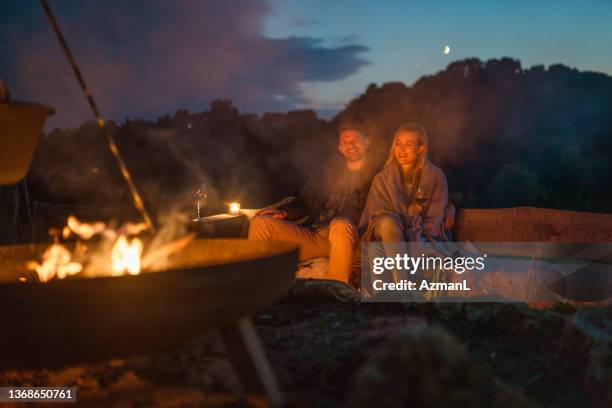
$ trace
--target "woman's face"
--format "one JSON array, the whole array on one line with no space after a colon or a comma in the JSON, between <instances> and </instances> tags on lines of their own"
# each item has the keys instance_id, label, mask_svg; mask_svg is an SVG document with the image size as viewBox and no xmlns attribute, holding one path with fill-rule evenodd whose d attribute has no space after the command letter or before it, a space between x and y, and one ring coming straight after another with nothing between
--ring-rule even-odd
<instances>
[{"instance_id":1,"label":"woman's face","mask_svg":"<svg viewBox=\"0 0 612 408\"><path fill-rule=\"evenodd\" d=\"M424 150L424 146L419 144L418 139L418 135L415 133L407 131L402 131L398 135L393 148L395 158L399 165L403 167L413 166L416 162L419 154L422 154Z\"/></svg>"}]
</instances>

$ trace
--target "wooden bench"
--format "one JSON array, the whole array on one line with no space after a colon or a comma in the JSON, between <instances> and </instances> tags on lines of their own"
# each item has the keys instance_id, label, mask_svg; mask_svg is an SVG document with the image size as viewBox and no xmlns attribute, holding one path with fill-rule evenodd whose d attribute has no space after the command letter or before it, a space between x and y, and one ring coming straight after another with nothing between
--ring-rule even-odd
<instances>
[{"instance_id":1,"label":"wooden bench","mask_svg":"<svg viewBox=\"0 0 612 408\"><path fill-rule=\"evenodd\" d=\"M497 209L458 209L455 227L453 228L454 240L459 241L484 242L584 242L597 243L612 242L612 214L571 211L529 207L516 207Z\"/></svg>"},{"instance_id":2,"label":"wooden bench","mask_svg":"<svg viewBox=\"0 0 612 408\"><path fill-rule=\"evenodd\" d=\"M553 242L568 243L572 242L597 243L612 242L612 214L596 213L560 210L530 207L516 207L514 208L488 209L458 209L455 227L453 228L454 240L459 241L484 242ZM220 214L215 216L205 217L198 222L194 222L192 226L204 236L244 237L248 228L248 221L246 216L233 216L225 214Z\"/></svg>"}]
</instances>

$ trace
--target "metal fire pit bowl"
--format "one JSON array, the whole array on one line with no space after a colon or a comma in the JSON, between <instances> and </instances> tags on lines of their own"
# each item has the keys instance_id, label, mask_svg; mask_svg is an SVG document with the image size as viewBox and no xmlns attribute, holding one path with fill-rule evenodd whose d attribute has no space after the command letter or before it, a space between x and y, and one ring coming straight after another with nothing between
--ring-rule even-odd
<instances>
[{"instance_id":1,"label":"metal fire pit bowl","mask_svg":"<svg viewBox=\"0 0 612 408\"><path fill-rule=\"evenodd\" d=\"M52 108L40 105L25 103L15 103L0 102L0 185L14 184L20 181L27 173L45 121L48 116L55 112Z\"/></svg>"},{"instance_id":2,"label":"metal fire pit bowl","mask_svg":"<svg viewBox=\"0 0 612 408\"><path fill-rule=\"evenodd\" d=\"M26 260L39 260L46 245L29 245L0 247L0 348L5 351L0 358L1 368L50 367L151 351L171 347L212 327L219 328L231 358L245 387L274 394L275 384L269 382L270 371L248 316L258 311L281 296L293 281L298 259L298 248L289 243L254 241L235 239L197 239L170 259L169 267L163 271L130 276L95 278L76 278L44 283L20 283L18 278L26 273L23 265Z\"/></svg>"},{"instance_id":3,"label":"metal fire pit bowl","mask_svg":"<svg viewBox=\"0 0 612 408\"><path fill-rule=\"evenodd\" d=\"M297 249L286 243L239 240L211 240L193 240L181 253L170 260L171 266L163 272L144 273L135 276L71 279L41 283L19 283L17 267L8 272L4 269L0 277L5 282L13 276L14 283L0 283L1 336L0 344L3 350L12 350L1 358L0 364L40 366L40 363L79 361L83 359L103 358L150 350L173 344L212 326L222 326L260 310L287 290L294 277L297 263ZM40 245L0 247L0 266L18 265L26 260L39 259L46 246Z\"/></svg>"}]
</instances>

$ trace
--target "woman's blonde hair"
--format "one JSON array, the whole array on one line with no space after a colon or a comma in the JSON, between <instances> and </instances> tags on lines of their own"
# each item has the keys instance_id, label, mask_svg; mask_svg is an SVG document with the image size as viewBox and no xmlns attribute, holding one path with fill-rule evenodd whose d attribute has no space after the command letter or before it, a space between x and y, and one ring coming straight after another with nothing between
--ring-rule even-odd
<instances>
[{"instance_id":1,"label":"woman's blonde hair","mask_svg":"<svg viewBox=\"0 0 612 408\"><path fill-rule=\"evenodd\" d=\"M417 134L417 140L419 144L424 146L423 153L419 154L417 160L414 171L421 170L427 161L429 144L428 141L428 136L426 131L423 126L417 123L404 123L395 131L387 159L385 163L385 166L395 163L394 147L399 135L400 134L406 132Z\"/></svg>"}]
</instances>

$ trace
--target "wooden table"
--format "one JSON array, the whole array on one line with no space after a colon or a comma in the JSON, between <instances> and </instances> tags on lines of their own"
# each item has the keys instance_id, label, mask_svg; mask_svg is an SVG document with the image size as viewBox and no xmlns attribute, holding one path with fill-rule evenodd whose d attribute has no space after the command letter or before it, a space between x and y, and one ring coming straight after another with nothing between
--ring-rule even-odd
<instances>
[{"instance_id":1,"label":"wooden table","mask_svg":"<svg viewBox=\"0 0 612 408\"><path fill-rule=\"evenodd\" d=\"M197 219L192 220L191 229L196 233L198 237L205 238L246 238L248 235L249 221L257 210L250 210L241 210L241 213L236 215L228 214L218 214Z\"/></svg>"}]
</instances>

